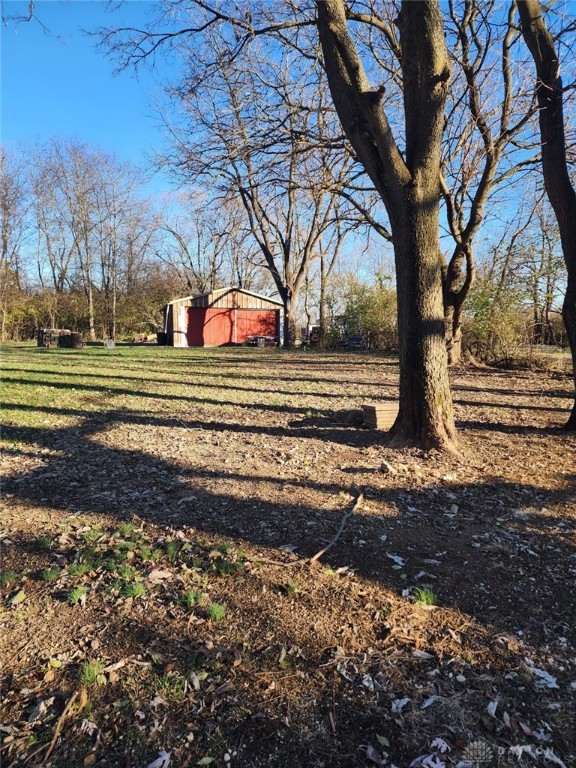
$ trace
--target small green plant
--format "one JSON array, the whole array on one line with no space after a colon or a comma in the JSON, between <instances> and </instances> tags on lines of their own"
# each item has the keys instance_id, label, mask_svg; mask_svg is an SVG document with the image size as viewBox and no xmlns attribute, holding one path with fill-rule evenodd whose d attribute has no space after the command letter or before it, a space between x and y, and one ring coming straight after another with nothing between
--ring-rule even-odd
<instances>
[{"instance_id":1,"label":"small green plant","mask_svg":"<svg viewBox=\"0 0 576 768\"><path fill-rule=\"evenodd\" d=\"M68 567L68 574L73 578L77 578L85 575L89 573L93 570L93 563L90 561L85 561L80 563L74 563Z\"/></svg>"},{"instance_id":2,"label":"small green plant","mask_svg":"<svg viewBox=\"0 0 576 768\"><path fill-rule=\"evenodd\" d=\"M286 584L284 588L287 595L289 596L293 596L297 593L298 589L298 586L296 582L291 582L287 584Z\"/></svg>"},{"instance_id":3,"label":"small green plant","mask_svg":"<svg viewBox=\"0 0 576 768\"><path fill-rule=\"evenodd\" d=\"M183 593L180 599L183 605L188 608L192 608L198 605L203 601L204 597L203 593L197 591L193 589L190 589Z\"/></svg>"},{"instance_id":4,"label":"small green plant","mask_svg":"<svg viewBox=\"0 0 576 768\"><path fill-rule=\"evenodd\" d=\"M226 614L226 606L222 604L216 603L211 603L208 609L209 616L212 621L222 621Z\"/></svg>"},{"instance_id":5,"label":"small green plant","mask_svg":"<svg viewBox=\"0 0 576 768\"><path fill-rule=\"evenodd\" d=\"M66 600L68 604L74 606L81 602L85 601L86 596L88 592L87 587L83 586L78 586L69 591L67 595Z\"/></svg>"},{"instance_id":6,"label":"small green plant","mask_svg":"<svg viewBox=\"0 0 576 768\"><path fill-rule=\"evenodd\" d=\"M112 595L117 596L122 592L126 585L126 583L120 579L116 578L111 580L108 586L109 590Z\"/></svg>"},{"instance_id":7,"label":"small green plant","mask_svg":"<svg viewBox=\"0 0 576 768\"><path fill-rule=\"evenodd\" d=\"M151 548L145 545L140 547L139 552L140 558L144 561L152 559L152 556L153 552Z\"/></svg>"},{"instance_id":8,"label":"small green plant","mask_svg":"<svg viewBox=\"0 0 576 768\"><path fill-rule=\"evenodd\" d=\"M424 587L419 587L414 591L414 596L417 603L425 605L433 606L437 604L437 600L436 596L432 590L428 588Z\"/></svg>"},{"instance_id":9,"label":"small green plant","mask_svg":"<svg viewBox=\"0 0 576 768\"><path fill-rule=\"evenodd\" d=\"M0 586L9 586L16 582L19 577L18 573L14 571L5 571L0 574Z\"/></svg>"},{"instance_id":10,"label":"small green plant","mask_svg":"<svg viewBox=\"0 0 576 768\"><path fill-rule=\"evenodd\" d=\"M217 546L216 549L218 551L225 555L233 548L233 544L230 542L223 542Z\"/></svg>"},{"instance_id":11,"label":"small green plant","mask_svg":"<svg viewBox=\"0 0 576 768\"><path fill-rule=\"evenodd\" d=\"M125 564L122 564L116 568L118 575L121 579L127 581L131 581L135 579L136 573L133 568L129 565Z\"/></svg>"},{"instance_id":12,"label":"small green plant","mask_svg":"<svg viewBox=\"0 0 576 768\"><path fill-rule=\"evenodd\" d=\"M163 696L172 701L181 701L187 690L188 686L188 681L186 676L178 673L169 673L158 678L158 686Z\"/></svg>"},{"instance_id":13,"label":"small green plant","mask_svg":"<svg viewBox=\"0 0 576 768\"><path fill-rule=\"evenodd\" d=\"M126 523L122 523L119 527L117 532L119 536L124 537L128 537L133 533L135 529L135 525L131 523L127 522Z\"/></svg>"},{"instance_id":14,"label":"small green plant","mask_svg":"<svg viewBox=\"0 0 576 768\"><path fill-rule=\"evenodd\" d=\"M170 540L165 542L165 551L167 559L172 563L177 559L180 553L182 546L180 542L174 540Z\"/></svg>"},{"instance_id":15,"label":"small green plant","mask_svg":"<svg viewBox=\"0 0 576 768\"><path fill-rule=\"evenodd\" d=\"M149 559L153 561L158 561L162 558L163 554L162 550L158 549L154 549L151 554Z\"/></svg>"},{"instance_id":16,"label":"small green plant","mask_svg":"<svg viewBox=\"0 0 576 768\"><path fill-rule=\"evenodd\" d=\"M54 567L53 568L49 568L42 571L41 576L42 581L48 583L52 583L58 579L62 571L58 568Z\"/></svg>"},{"instance_id":17,"label":"small green plant","mask_svg":"<svg viewBox=\"0 0 576 768\"><path fill-rule=\"evenodd\" d=\"M238 564L224 558L218 557L214 562L214 567L218 574L222 576L230 575L231 574L238 570Z\"/></svg>"},{"instance_id":18,"label":"small green plant","mask_svg":"<svg viewBox=\"0 0 576 768\"><path fill-rule=\"evenodd\" d=\"M123 589L123 596L130 598L136 598L144 596L147 592L146 587L142 582L133 582L135 583L126 584Z\"/></svg>"},{"instance_id":19,"label":"small green plant","mask_svg":"<svg viewBox=\"0 0 576 768\"><path fill-rule=\"evenodd\" d=\"M119 551L126 553L127 556L129 556L128 553L136 550L138 545L136 541L120 541L117 546Z\"/></svg>"},{"instance_id":20,"label":"small green plant","mask_svg":"<svg viewBox=\"0 0 576 768\"><path fill-rule=\"evenodd\" d=\"M90 544L95 544L103 537L104 533L99 526L94 526L88 531L83 533L82 538L85 543Z\"/></svg>"},{"instance_id":21,"label":"small green plant","mask_svg":"<svg viewBox=\"0 0 576 768\"><path fill-rule=\"evenodd\" d=\"M51 549L53 542L52 538L48 536L43 536L36 539L37 548L45 551Z\"/></svg>"},{"instance_id":22,"label":"small green plant","mask_svg":"<svg viewBox=\"0 0 576 768\"><path fill-rule=\"evenodd\" d=\"M82 664L79 675L79 680L82 685L91 686L97 683L100 684L106 684L106 678L103 673L104 665L101 661L87 661Z\"/></svg>"}]
</instances>

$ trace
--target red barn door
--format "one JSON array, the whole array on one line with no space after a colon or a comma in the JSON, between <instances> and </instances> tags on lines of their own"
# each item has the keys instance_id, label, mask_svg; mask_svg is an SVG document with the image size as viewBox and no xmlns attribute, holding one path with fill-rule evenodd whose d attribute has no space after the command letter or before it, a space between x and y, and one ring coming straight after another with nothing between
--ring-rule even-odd
<instances>
[{"instance_id":1,"label":"red barn door","mask_svg":"<svg viewBox=\"0 0 576 768\"><path fill-rule=\"evenodd\" d=\"M229 344L241 344L246 341L249 336L277 336L277 310L221 309L215 308L189 307L187 340L189 346L219 346Z\"/></svg>"},{"instance_id":2,"label":"red barn door","mask_svg":"<svg viewBox=\"0 0 576 768\"><path fill-rule=\"evenodd\" d=\"M248 336L271 336L273 337L277 335L276 318L277 314L276 310L253 310L239 309L237 312L237 343L242 343L246 340Z\"/></svg>"}]
</instances>

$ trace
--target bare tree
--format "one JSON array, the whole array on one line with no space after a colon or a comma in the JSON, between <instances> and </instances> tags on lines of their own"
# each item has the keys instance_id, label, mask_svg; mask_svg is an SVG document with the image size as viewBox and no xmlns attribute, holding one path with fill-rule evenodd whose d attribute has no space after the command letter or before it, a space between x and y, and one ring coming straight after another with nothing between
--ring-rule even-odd
<instances>
[{"instance_id":1,"label":"bare tree","mask_svg":"<svg viewBox=\"0 0 576 768\"><path fill-rule=\"evenodd\" d=\"M160 226L161 230L169 235L158 248L157 255L172 267L189 293L203 293L218 288L223 278L222 270L224 262L226 240L224 232L220 232L216 222L206 217L200 210L187 207L186 212L175 216L171 222L167 216Z\"/></svg>"},{"instance_id":2,"label":"bare tree","mask_svg":"<svg viewBox=\"0 0 576 768\"><path fill-rule=\"evenodd\" d=\"M461 361L461 330L463 305L472 284L475 272L474 240L483 221L488 201L500 194L522 170L535 162L537 154L531 128L531 119L535 112L533 95L527 88L514 63L514 53L519 37L516 19L516 4L513 0L503 14L494 0L480 3L476 0L449 0L447 29L451 43L452 79L448 100L446 127L443 148L443 173L442 186L449 230L456 245L444 271L444 299L447 347L450 365ZM494 23L501 12L501 23Z\"/></svg>"},{"instance_id":3,"label":"bare tree","mask_svg":"<svg viewBox=\"0 0 576 768\"><path fill-rule=\"evenodd\" d=\"M92 240L94 252L98 262L98 287L104 333L108 338L116 339L118 298L126 292L134 273L139 267L150 244L156 227L147 204L135 196L142 180L140 171L130 164L117 162L113 157L103 156L98 171L101 181L94 199L95 221Z\"/></svg>"},{"instance_id":4,"label":"bare tree","mask_svg":"<svg viewBox=\"0 0 576 768\"><path fill-rule=\"evenodd\" d=\"M536 88L539 110L543 177L547 194L557 219L567 273L567 283L562 312L572 354L575 389L576 385L576 192L570 177L567 158L563 103L564 90L560 73L560 62L554 39L547 26L542 8L538 0L519 0L518 5L524 38L534 61L537 75ZM567 430L576 430L576 401L566 426Z\"/></svg>"},{"instance_id":5,"label":"bare tree","mask_svg":"<svg viewBox=\"0 0 576 768\"><path fill-rule=\"evenodd\" d=\"M321 237L333 223L336 194L334 190L347 170L351 159L332 156L320 164L312 154L308 136L320 104L310 107L306 84L299 87L287 76L291 66L285 55L272 60L252 49L248 60L237 58L230 64L230 53L223 41L215 38L211 40L211 53L218 65L213 68L208 87L198 83L197 54L191 52L192 70L184 86L177 91L189 119L184 131L178 134L177 154L173 159L190 179L209 179L216 187L218 199L229 203L239 199L244 212L245 230L258 248L284 306L284 344L289 347L295 343L295 312L299 296L312 260L317 257Z\"/></svg>"},{"instance_id":6,"label":"bare tree","mask_svg":"<svg viewBox=\"0 0 576 768\"><path fill-rule=\"evenodd\" d=\"M134 275L148 250L156 227L148 205L137 197L142 175L137 169L102 152L73 141L52 141L30 153L33 159L32 178L33 206L38 235L37 266L40 284L51 291L52 319L56 324L59 303L67 290L80 286L86 300L89 334L92 340L96 340L97 314L102 333L115 339L118 297L129 290L134 281Z\"/></svg>"},{"instance_id":7,"label":"bare tree","mask_svg":"<svg viewBox=\"0 0 576 768\"><path fill-rule=\"evenodd\" d=\"M6 337L8 316L14 293L20 291L22 287L21 262L21 248L26 229L26 216L28 203L26 193L26 182L23 165L14 157L9 155L4 148L0 148L0 339L5 341Z\"/></svg>"}]
</instances>

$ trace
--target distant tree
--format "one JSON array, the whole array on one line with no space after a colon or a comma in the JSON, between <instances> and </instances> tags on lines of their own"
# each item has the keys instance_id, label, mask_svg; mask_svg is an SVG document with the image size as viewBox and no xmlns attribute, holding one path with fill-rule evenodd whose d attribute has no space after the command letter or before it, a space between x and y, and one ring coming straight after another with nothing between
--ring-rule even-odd
<instances>
[{"instance_id":1,"label":"distant tree","mask_svg":"<svg viewBox=\"0 0 576 768\"><path fill-rule=\"evenodd\" d=\"M444 270L444 299L447 347L450 364L457 364L461 360L462 316L465 301L475 276L475 242L489 203L502 205L510 195L510 189L517 196L513 183L522 171L534 164L537 155L532 126L535 104L532 91L527 87L515 55L518 46L517 13L514 1L505 9L495 0L448 0L446 28L448 35L452 65L452 76L447 103L447 117L442 149L442 188L449 230L454 242L454 248Z\"/></svg>"},{"instance_id":2,"label":"distant tree","mask_svg":"<svg viewBox=\"0 0 576 768\"><path fill-rule=\"evenodd\" d=\"M299 297L312 261L318 257L321 239L333 225L337 194L335 190L349 164L349 159L329 156L321 164L311 150L307 135L318 127L317 114L322 111L322 92L314 93L317 104L310 104L305 72L299 71L304 83L299 87L289 77L289 57L280 54L275 58L253 48L248 58L236 57L232 64L226 42L215 37L211 41L212 68L209 79L205 77L196 48L191 48L186 59L190 69L186 82L178 91L181 105L188 119L183 131L179 132L176 153L170 162L179 168L184 178L203 179L214 184L215 199L225 206L240 201L244 216L243 230L259 249L262 263L268 271L284 306L284 344L289 347L295 342L295 316Z\"/></svg>"},{"instance_id":3,"label":"distant tree","mask_svg":"<svg viewBox=\"0 0 576 768\"><path fill-rule=\"evenodd\" d=\"M369 349L397 350L398 341L396 319L397 314L396 301L396 294L389 277L377 273L372 280L361 279L355 274L340 273L335 281L329 302L332 306L332 318L328 325L327 335L332 345L345 340L347 335L362 334Z\"/></svg>"},{"instance_id":4,"label":"distant tree","mask_svg":"<svg viewBox=\"0 0 576 768\"><path fill-rule=\"evenodd\" d=\"M24 237L27 229L27 214L28 202L25 170L23 162L7 152L4 148L0 148L0 339L5 340L9 334L9 320L11 313L16 321L13 311L20 300L23 292L22 255L21 251Z\"/></svg>"},{"instance_id":5,"label":"distant tree","mask_svg":"<svg viewBox=\"0 0 576 768\"><path fill-rule=\"evenodd\" d=\"M108 154L75 141L53 140L30 151L32 203L37 234L36 262L38 279L50 308L51 323L56 324L66 293L80 289L85 296L88 331L91 340L96 339L97 331L112 338L116 336L119 297L130 292L138 272L151 249L156 225L149 204L138 196L142 180L140 171L132 165L120 162Z\"/></svg>"}]
</instances>

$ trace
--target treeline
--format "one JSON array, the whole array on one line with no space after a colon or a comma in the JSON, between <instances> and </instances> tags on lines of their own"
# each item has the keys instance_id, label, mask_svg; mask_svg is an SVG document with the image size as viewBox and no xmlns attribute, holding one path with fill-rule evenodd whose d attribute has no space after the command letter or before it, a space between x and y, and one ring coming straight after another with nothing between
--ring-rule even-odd
<instances>
[{"instance_id":1,"label":"treeline","mask_svg":"<svg viewBox=\"0 0 576 768\"><path fill-rule=\"evenodd\" d=\"M161 306L176 296L207 291L230 283L271 295L276 289L270 267L245 219L243 206L232 198L215 207L179 193L155 203L144 194L147 178L142 170L78 142L53 140L19 155L0 153L0 206L2 241L0 295L1 340L32 339L39 327L66 327L83 332L88 339L125 338L162 329ZM519 347L530 344L564 345L566 340L559 309L564 285L564 269L557 226L541 194L529 187L524 196L524 214L500 230L499 240L487 243L478 256L477 275L462 313L464 350L488 360L511 357ZM349 236L352 243L372 232L371 251L379 253L381 239L366 217L348 211L344 220L340 195L332 207L339 215L327 218L316 248L310 251L297 297L293 317L296 328L321 323L321 343L328 348L338 346L351 334L362 334L369 349L397 350L396 293L392 263L385 272L363 251L358 255L344 247ZM273 269L287 276L286 266L272 262Z\"/></svg>"},{"instance_id":2,"label":"treeline","mask_svg":"<svg viewBox=\"0 0 576 768\"><path fill-rule=\"evenodd\" d=\"M209 290L229 281L251 288L264 287L264 280L234 225L234 211L220 212L217 223L199 209L191 210L189 201L154 201L144 193L147 179L142 170L102 152L75 141L54 140L41 146L28 147L19 154L0 152L0 206L1 226L0 287L0 334L2 340L32 339L38 327L66 327L82 331L89 339L116 338L160 329L162 304L179 295Z\"/></svg>"}]
</instances>

